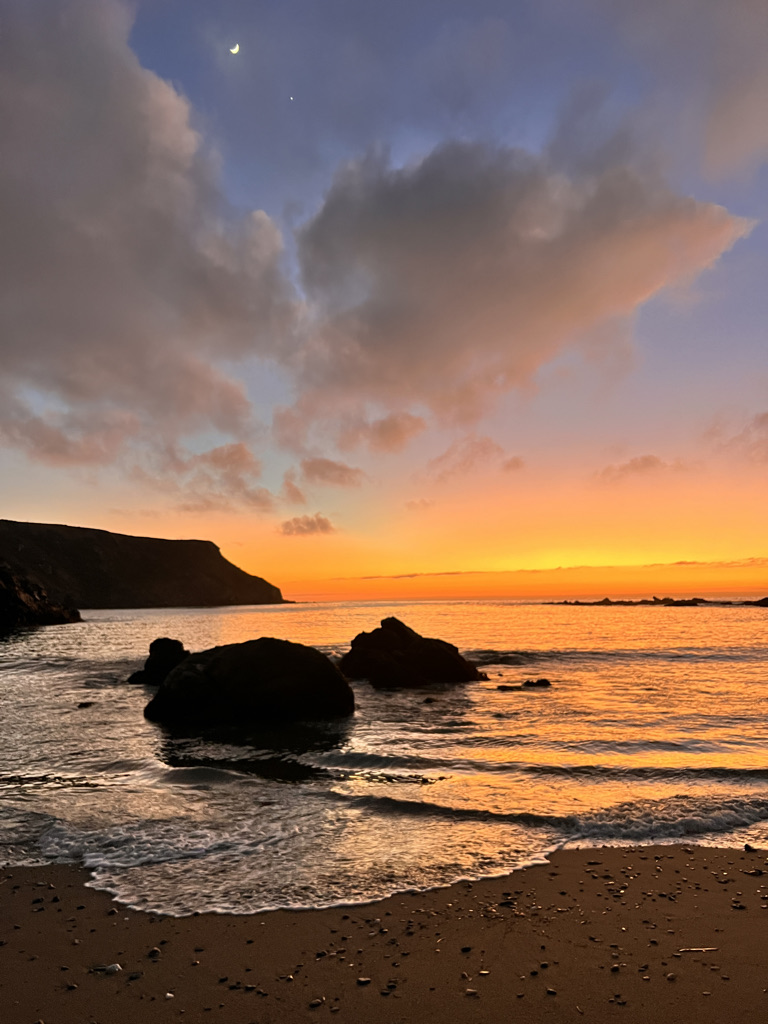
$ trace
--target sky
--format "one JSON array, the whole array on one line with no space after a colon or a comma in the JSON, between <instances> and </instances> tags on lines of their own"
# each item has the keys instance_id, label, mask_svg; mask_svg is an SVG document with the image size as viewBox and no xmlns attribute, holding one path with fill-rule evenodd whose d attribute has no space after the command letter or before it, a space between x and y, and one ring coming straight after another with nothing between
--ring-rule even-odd
<instances>
[{"instance_id":1,"label":"sky","mask_svg":"<svg viewBox=\"0 0 768 1024\"><path fill-rule=\"evenodd\" d=\"M671 593L752 596L768 594L768 549L764 529L768 468L768 7L763 0L388 0L35 0L0 0L0 517L155 536L212 538L232 562L279 585L287 598L573 598Z\"/></svg>"}]
</instances>

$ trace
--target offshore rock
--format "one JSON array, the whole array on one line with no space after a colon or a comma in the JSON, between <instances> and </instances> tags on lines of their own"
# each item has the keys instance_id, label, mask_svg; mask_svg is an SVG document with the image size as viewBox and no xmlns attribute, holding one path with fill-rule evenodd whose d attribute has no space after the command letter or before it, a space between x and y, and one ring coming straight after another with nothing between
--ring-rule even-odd
<instances>
[{"instance_id":1,"label":"offshore rock","mask_svg":"<svg viewBox=\"0 0 768 1024\"><path fill-rule=\"evenodd\" d=\"M149 655L145 662L143 669L134 673L129 677L128 682L134 684L141 684L149 686L159 686L171 671L187 657L190 652L184 648L183 644L180 640L164 637L151 641L149 649Z\"/></svg>"},{"instance_id":2,"label":"offshore rock","mask_svg":"<svg viewBox=\"0 0 768 1024\"><path fill-rule=\"evenodd\" d=\"M486 679L485 674L478 671L475 665L464 659L455 646L443 640L423 637L395 617L382 619L380 628L358 634L353 640L350 651L340 661L341 671L350 679L366 679L377 689L416 688L444 683L455 683Z\"/></svg>"},{"instance_id":3,"label":"offshore rock","mask_svg":"<svg viewBox=\"0 0 768 1024\"><path fill-rule=\"evenodd\" d=\"M0 632L20 627L78 622L82 619L78 610L51 600L45 589L8 565L0 563Z\"/></svg>"},{"instance_id":4,"label":"offshore rock","mask_svg":"<svg viewBox=\"0 0 768 1024\"><path fill-rule=\"evenodd\" d=\"M175 725L257 727L268 721L319 720L346 717L354 712L354 695L348 682L332 662L316 649L281 639L263 637L242 643L226 645L190 655L169 673L144 711L145 716L152 721L171 726Z\"/></svg>"}]
</instances>

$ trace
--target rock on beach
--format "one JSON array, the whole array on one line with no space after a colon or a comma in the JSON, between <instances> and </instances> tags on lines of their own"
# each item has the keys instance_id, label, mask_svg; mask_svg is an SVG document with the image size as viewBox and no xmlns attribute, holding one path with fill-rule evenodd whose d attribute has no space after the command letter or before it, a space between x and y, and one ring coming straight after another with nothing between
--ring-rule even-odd
<instances>
[{"instance_id":1,"label":"rock on beach","mask_svg":"<svg viewBox=\"0 0 768 1024\"><path fill-rule=\"evenodd\" d=\"M339 670L325 655L311 647L276 638L263 637L241 643L221 646L188 656L169 673L143 712L148 719L165 725L226 726L252 728L271 721L323 720L350 716L354 710L354 697L351 687Z\"/></svg>"}]
</instances>

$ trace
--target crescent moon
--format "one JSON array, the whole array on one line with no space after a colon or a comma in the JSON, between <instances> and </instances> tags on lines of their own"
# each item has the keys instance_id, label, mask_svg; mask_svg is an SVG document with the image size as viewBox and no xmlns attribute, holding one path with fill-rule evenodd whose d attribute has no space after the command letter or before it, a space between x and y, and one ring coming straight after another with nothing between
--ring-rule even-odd
<instances>
[{"instance_id":1,"label":"crescent moon","mask_svg":"<svg viewBox=\"0 0 768 1024\"><path fill-rule=\"evenodd\" d=\"M239 52L240 48L239 43L236 43L234 47L230 48L229 52L233 54L237 54Z\"/></svg>"}]
</instances>

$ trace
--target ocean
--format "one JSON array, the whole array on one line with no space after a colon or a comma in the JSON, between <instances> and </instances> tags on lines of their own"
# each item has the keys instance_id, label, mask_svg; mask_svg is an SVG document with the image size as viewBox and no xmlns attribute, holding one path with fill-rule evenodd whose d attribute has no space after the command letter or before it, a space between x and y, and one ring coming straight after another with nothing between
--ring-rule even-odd
<instances>
[{"instance_id":1,"label":"ocean","mask_svg":"<svg viewBox=\"0 0 768 1024\"><path fill-rule=\"evenodd\" d=\"M134 908L180 916L198 911L249 913L281 907L317 907L374 900L389 894L509 872L564 846L680 841L723 846L768 845L768 611L751 607L572 607L497 602L345 603L228 608L84 612L84 622L17 633L0 640L0 862L10 865L68 862L88 867L94 885ZM420 632L453 642L488 673L488 680L427 691L383 692L355 682L356 713L349 721L269 729L249 736L176 737L142 718L149 693L125 679L144 662L151 639L176 636L192 651L265 635L311 644L336 659L359 631L372 629L387 615L395 615ZM548 689L499 690L539 676L552 681Z\"/></svg>"}]
</instances>

